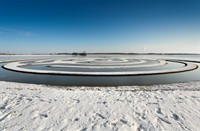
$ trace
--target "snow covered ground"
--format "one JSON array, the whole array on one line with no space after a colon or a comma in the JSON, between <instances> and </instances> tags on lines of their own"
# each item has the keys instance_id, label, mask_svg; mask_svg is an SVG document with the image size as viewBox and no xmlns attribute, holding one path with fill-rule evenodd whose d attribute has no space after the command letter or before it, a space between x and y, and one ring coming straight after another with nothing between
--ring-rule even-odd
<instances>
[{"instance_id":1,"label":"snow covered ground","mask_svg":"<svg viewBox=\"0 0 200 131\"><path fill-rule=\"evenodd\" d=\"M77 130L81 131L94 130L123 130L121 131L130 130L157 130L172 131L185 130L200 131L200 81L174 84L145 86L119 87L61 87L41 85L16 83L0 81L0 130L10 130L14 131L19 130L31 130L35 131L40 130L67 130L72 131Z\"/></svg>"}]
</instances>

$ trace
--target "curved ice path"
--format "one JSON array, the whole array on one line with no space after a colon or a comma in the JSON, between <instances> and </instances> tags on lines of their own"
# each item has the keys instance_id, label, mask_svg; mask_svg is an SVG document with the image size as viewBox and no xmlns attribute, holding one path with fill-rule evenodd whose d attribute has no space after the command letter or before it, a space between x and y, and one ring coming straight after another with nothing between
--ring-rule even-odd
<instances>
[{"instance_id":1,"label":"curved ice path","mask_svg":"<svg viewBox=\"0 0 200 131\"><path fill-rule=\"evenodd\" d=\"M27 65L26 63L16 62L9 63L3 66L3 68L14 71L26 73L44 74L53 75L75 75L96 76L119 76L136 75L147 75L162 74L175 73L188 71L193 70L198 68L199 67L195 64L182 62L178 61L174 61L170 60L172 62L180 63L184 65L183 67L172 69L163 70L149 71L137 71L119 72L82 72L64 71L43 70L29 69L24 68L22 67Z\"/></svg>"},{"instance_id":2,"label":"curved ice path","mask_svg":"<svg viewBox=\"0 0 200 131\"><path fill-rule=\"evenodd\" d=\"M55 60L52 62L43 62L45 63L39 62L37 61L31 64L32 65L38 65L53 64L75 64L79 66L117 66L115 65L120 66L120 65L122 66L131 65L140 64L144 64L148 62L149 61L144 60L140 60L138 59L134 61L125 61L121 62L123 61L118 62L114 61L111 61L107 63L103 63L106 61L100 61L102 62L98 61L100 62L93 61L91 61L96 59L91 59L93 60L87 61L90 63L87 63L83 60L70 61L60 60ZM81 63L82 62L84 63Z\"/></svg>"},{"instance_id":3,"label":"curved ice path","mask_svg":"<svg viewBox=\"0 0 200 131\"><path fill-rule=\"evenodd\" d=\"M92 69L109 69L124 68L135 68L148 67L152 67L159 66L167 64L167 62L163 60L159 61L156 61L156 63L149 64L135 65L133 65L137 63L133 63L130 65L131 64L125 65L123 65L119 66L118 64L114 66L113 65L109 66L96 66L98 65L92 66L86 66L88 65L83 66L69 65L51 65L46 67L61 68L77 68ZM137 64L139 63L138 61Z\"/></svg>"}]
</instances>

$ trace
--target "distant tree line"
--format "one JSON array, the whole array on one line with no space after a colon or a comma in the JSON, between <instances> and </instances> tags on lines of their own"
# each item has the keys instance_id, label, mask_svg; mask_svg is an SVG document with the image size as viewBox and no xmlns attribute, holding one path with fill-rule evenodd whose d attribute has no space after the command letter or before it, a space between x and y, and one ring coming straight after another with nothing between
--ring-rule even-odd
<instances>
[{"instance_id":1,"label":"distant tree line","mask_svg":"<svg viewBox=\"0 0 200 131\"><path fill-rule=\"evenodd\" d=\"M81 53L73 52L72 55L75 56L79 56L77 55L82 56L86 56L88 54L84 51Z\"/></svg>"}]
</instances>

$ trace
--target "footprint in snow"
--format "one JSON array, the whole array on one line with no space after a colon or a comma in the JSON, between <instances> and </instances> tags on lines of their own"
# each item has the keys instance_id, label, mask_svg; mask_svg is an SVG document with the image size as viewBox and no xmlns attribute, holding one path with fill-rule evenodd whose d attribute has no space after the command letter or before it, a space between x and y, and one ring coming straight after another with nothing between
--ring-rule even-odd
<instances>
[{"instance_id":1,"label":"footprint in snow","mask_svg":"<svg viewBox=\"0 0 200 131\"><path fill-rule=\"evenodd\" d=\"M47 118L49 116L45 113L39 114L41 117Z\"/></svg>"},{"instance_id":2,"label":"footprint in snow","mask_svg":"<svg viewBox=\"0 0 200 131\"><path fill-rule=\"evenodd\" d=\"M174 120L178 120L177 121L180 119L178 115L174 113L173 112L173 116Z\"/></svg>"}]
</instances>

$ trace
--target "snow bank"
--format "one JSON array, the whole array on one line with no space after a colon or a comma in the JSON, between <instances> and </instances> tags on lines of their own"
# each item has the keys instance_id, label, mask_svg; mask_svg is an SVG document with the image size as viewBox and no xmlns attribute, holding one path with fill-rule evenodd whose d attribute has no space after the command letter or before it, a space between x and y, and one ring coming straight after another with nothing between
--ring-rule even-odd
<instances>
[{"instance_id":1,"label":"snow bank","mask_svg":"<svg viewBox=\"0 0 200 131\"><path fill-rule=\"evenodd\" d=\"M144 86L120 87L61 87L18 83L6 82L0 81L0 130L78 130L82 131L91 130L124 130L122 131L131 130L162 130L166 131L181 130L191 130L196 131L200 130L200 85L200 81L184 83L164 85Z\"/></svg>"}]
</instances>

